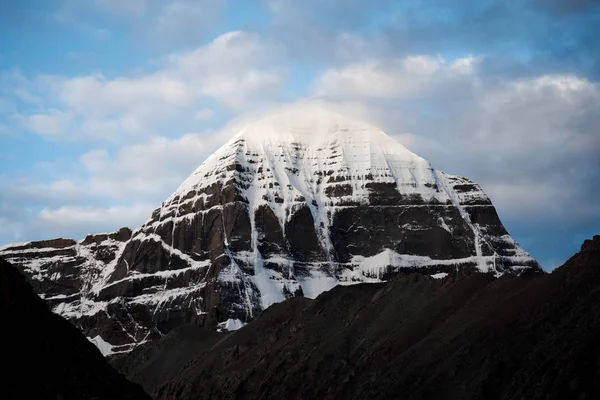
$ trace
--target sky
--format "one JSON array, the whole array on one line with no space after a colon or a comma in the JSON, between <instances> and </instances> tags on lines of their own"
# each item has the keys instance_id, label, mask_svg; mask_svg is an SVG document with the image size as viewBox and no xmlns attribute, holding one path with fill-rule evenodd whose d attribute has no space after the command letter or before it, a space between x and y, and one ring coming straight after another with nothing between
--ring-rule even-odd
<instances>
[{"instance_id":1,"label":"sky","mask_svg":"<svg viewBox=\"0 0 600 400\"><path fill-rule=\"evenodd\" d=\"M600 0L397 0L125 0L0 0L0 244L58 237L84 238L86 234L140 226L151 214L203 160L235 133L228 130L228 121L248 113L307 99L318 99L377 126L441 170L474 179L491 198L508 232L549 271L578 251L583 240L600 231Z\"/></svg>"}]
</instances>

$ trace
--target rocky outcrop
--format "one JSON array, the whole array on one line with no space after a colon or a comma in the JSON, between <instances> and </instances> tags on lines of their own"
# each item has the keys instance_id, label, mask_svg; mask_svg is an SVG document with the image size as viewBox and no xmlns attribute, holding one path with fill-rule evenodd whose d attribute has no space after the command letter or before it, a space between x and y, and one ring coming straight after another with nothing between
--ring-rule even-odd
<instances>
[{"instance_id":1,"label":"rocky outcrop","mask_svg":"<svg viewBox=\"0 0 600 400\"><path fill-rule=\"evenodd\" d=\"M69 239L57 239L10 245L0 248L0 255L18 267L39 296L45 300L51 310L67 319L79 328L90 338L95 338L108 331L121 336L124 342L131 342L129 332L116 327L127 324L127 319L117 318L119 301L110 305L96 296L102 283L104 274L115 265L126 243L131 237L132 231L126 227L109 234L89 235L81 241Z\"/></svg>"},{"instance_id":2,"label":"rocky outcrop","mask_svg":"<svg viewBox=\"0 0 600 400\"><path fill-rule=\"evenodd\" d=\"M203 163L152 215L142 227L130 233L126 229L113 234L89 236L82 241L63 240L4 247L0 253L21 267L56 312L70 319L91 338L100 337L112 346L110 352L120 352L164 334L183 323L212 327L240 327L272 304L295 296L313 297L337 285L386 281L398 274L417 272L427 275L483 272L498 276L542 273L538 265L505 231L489 198L471 180L434 170L428 162L414 154L376 128L327 111L302 109L283 112L248 125Z\"/></svg>"},{"instance_id":3,"label":"rocky outcrop","mask_svg":"<svg viewBox=\"0 0 600 400\"><path fill-rule=\"evenodd\" d=\"M2 361L4 366L0 395L2 399L136 399L151 400L141 387L128 381L110 366L95 346L87 340L83 334L61 317L49 311L44 301L34 294L33 288L29 285L19 271L0 257L0 320L2 324ZM57 249L70 247L73 242L66 240L57 240L52 243ZM46 248L47 242L38 248Z\"/></svg>"},{"instance_id":4,"label":"rocky outcrop","mask_svg":"<svg viewBox=\"0 0 600 400\"><path fill-rule=\"evenodd\" d=\"M293 298L272 307L237 332L216 334L194 327L176 330L164 338L140 347L111 362L131 379L141 384L157 399L330 399L490 399L600 399L600 291L600 235L583 244L580 252L550 274L529 277L503 276L497 279L490 275L451 276L438 280L419 274L395 277L391 282L338 287L313 299Z\"/></svg>"}]
</instances>

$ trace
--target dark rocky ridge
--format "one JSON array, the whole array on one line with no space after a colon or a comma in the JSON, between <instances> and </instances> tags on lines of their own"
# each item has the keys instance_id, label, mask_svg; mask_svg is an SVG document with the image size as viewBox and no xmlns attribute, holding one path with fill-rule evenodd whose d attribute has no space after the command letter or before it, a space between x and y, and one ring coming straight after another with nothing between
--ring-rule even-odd
<instances>
[{"instance_id":1,"label":"dark rocky ridge","mask_svg":"<svg viewBox=\"0 0 600 400\"><path fill-rule=\"evenodd\" d=\"M132 232L126 229L113 234L89 236L81 242L65 239L4 247L0 254L20 266L36 290L57 312L74 323L91 339L98 336L113 346L112 352L126 351L140 343L160 337L184 323L210 327L238 325L251 320L271 304L295 296L313 297L339 283L377 282L410 272L466 274L477 272L520 275L542 273L538 264L507 234L491 202L478 185L467 179L434 171L428 163L376 129L330 115L308 130L325 141L316 145L299 134L290 139L287 134L313 118L302 113L302 121L268 134L277 123L248 128L208 158L152 215L142 227Z\"/></svg>"},{"instance_id":2,"label":"dark rocky ridge","mask_svg":"<svg viewBox=\"0 0 600 400\"><path fill-rule=\"evenodd\" d=\"M142 384L157 399L346 399L350 398L371 399L600 399L600 269L600 235L583 243L582 250L549 275L524 277L506 276L496 279L488 275L454 276L439 280L420 275L399 276L387 283L337 287L314 299L294 298L273 306L240 330L219 335L196 327L179 328L165 337L112 360L113 364L131 379Z\"/></svg>"},{"instance_id":3,"label":"dark rocky ridge","mask_svg":"<svg viewBox=\"0 0 600 400\"><path fill-rule=\"evenodd\" d=\"M137 385L129 382L109 365L107 361L93 344L89 342L81 332L66 320L48 310L44 301L34 294L33 289L16 269L0 257L0 315L2 330L2 361L4 365L2 384L0 388L0 399L53 399L113 399L148 400L151 398Z\"/></svg>"}]
</instances>

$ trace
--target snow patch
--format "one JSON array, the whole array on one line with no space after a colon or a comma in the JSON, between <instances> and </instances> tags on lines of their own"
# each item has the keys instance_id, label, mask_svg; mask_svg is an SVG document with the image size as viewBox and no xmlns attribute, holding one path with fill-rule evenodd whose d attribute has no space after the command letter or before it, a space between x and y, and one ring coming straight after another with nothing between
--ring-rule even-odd
<instances>
[{"instance_id":1,"label":"snow patch","mask_svg":"<svg viewBox=\"0 0 600 400\"><path fill-rule=\"evenodd\" d=\"M95 345L106 358L108 356L115 353L113 353L113 348L114 346L107 342L100 336L98 335L93 338L87 337L87 339Z\"/></svg>"},{"instance_id":2,"label":"snow patch","mask_svg":"<svg viewBox=\"0 0 600 400\"><path fill-rule=\"evenodd\" d=\"M313 299L322 293L331 289L339 284L339 280L335 277L327 274L322 271L318 270L310 270L310 277L298 277L298 281L301 287L305 297Z\"/></svg>"},{"instance_id":3,"label":"snow patch","mask_svg":"<svg viewBox=\"0 0 600 400\"><path fill-rule=\"evenodd\" d=\"M247 324L238 319L229 319L225 321L218 324L219 328L224 329L228 331L234 331L239 329L246 325Z\"/></svg>"},{"instance_id":4,"label":"snow patch","mask_svg":"<svg viewBox=\"0 0 600 400\"><path fill-rule=\"evenodd\" d=\"M435 274L430 275L430 276L435 279L442 279L448 276L448 273L437 273Z\"/></svg>"}]
</instances>

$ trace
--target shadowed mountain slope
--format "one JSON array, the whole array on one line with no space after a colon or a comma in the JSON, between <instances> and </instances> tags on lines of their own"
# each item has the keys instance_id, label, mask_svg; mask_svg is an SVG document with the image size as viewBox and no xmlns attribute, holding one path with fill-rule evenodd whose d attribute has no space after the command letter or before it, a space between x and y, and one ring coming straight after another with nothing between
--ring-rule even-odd
<instances>
[{"instance_id":1,"label":"shadowed mountain slope","mask_svg":"<svg viewBox=\"0 0 600 400\"><path fill-rule=\"evenodd\" d=\"M64 399L98 399L149 400L150 398L139 386L128 381L110 366L97 348L73 325L61 317L49 311L44 301L36 295L17 269L4 260L0 258L0 315L2 338L2 348L1 359L4 366L0 395L1 399Z\"/></svg>"},{"instance_id":2,"label":"shadowed mountain slope","mask_svg":"<svg viewBox=\"0 0 600 400\"><path fill-rule=\"evenodd\" d=\"M162 339L140 347L129 354L112 361L134 381L139 382L158 399L352 399L591 399L600 398L600 242L600 235L584 243L580 251L551 274L531 277L504 276L496 279L489 275L453 276L440 280L421 275L399 276L390 282L337 287L313 299L293 298L272 306L248 325L233 333L210 334L196 327L176 330ZM172 370L166 375L159 370L167 362Z\"/></svg>"}]
</instances>

